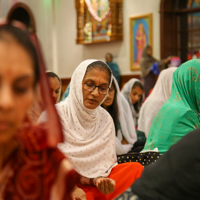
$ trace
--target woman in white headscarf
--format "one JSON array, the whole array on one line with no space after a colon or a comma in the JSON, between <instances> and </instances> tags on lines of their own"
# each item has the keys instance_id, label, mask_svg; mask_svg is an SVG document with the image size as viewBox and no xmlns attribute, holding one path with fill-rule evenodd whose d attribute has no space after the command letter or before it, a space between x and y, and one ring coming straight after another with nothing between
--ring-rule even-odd
<instances>
[{"instance_id":1,"label":"woman in white headscarf","mask_svg":"<svg viewBox=\"0 0 200 200\"><path fill-rule=\"evenodd\" d=\"M178 68L174 67L171 67L162 71L161 72L159 76L156 84L152 92L148 98L147 98L142 107L139 114L138 125L138 130L144 132L146 137L147 137L152 123L155 116L162 106L168 99L170 97L172 84L172 78L174 71Z\"/></svg>"},{"instance_id":2,"label":"woman in white headscarf","mask_svg":"<svg viewBox=\"0 0 200 200\"><path fill-rule=\"evenodd\" d=\"M126 163L121 165L117 165L117 161L115 147L115 130L113 120L107 111L100 106L106 97L108 93L111 82L112 73L109 67L103 62L95 60L85 60L77 67L72 76L69 96L62 102L56 105L62 124L65 137L65 142L59 145L60 150L66 155L72 163L76 171L82 176L81 181L78 187L83 189L87 196L87 200L99 199L112 199L118 195L127 188L141 175L143 168L139 163Z\"/></svg>"},{"instance_id":3,"label":"woman in white headscarf","mask_svg":"<svg viewBox=\"0 0 200 200\"><path fill-rule=\"evenodd\" d=\"M115 127L116 135L115 139L116 151L117 155L128 153L133 147L135 142L137 141L137 136L135 130L134 122L129 105L127 101L121 93L117 82L115 78L113 76L113 80L112 85L107 96L105 100L102 104L102 107L106 109L110 114L113 119Z\"/></svg>"},{"instance_id":4,"label":"woman in white headscarf","mask_svg":"<svg viewBox=\"0 0 200 200\"><path fill-rule=\"evenodd\" d=\"M125 97L129 104L132 114L134 121L136 127L137 125L137 121L138 115L141 105L143 101L144 92L144 88L140 80L136 79L137 78L132 78L124 85L121 92L124 97Z\"/></svg>"}]
</instances>

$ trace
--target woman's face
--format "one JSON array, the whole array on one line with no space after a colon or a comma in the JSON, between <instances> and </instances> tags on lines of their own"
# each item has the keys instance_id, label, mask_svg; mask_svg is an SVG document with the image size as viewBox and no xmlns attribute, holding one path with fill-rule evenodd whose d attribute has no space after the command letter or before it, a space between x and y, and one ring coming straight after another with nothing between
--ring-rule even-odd
<instances>
[{"instance_id":1,"label":"woman's face","mask_svg":"<svg viewBox=\"0 0 200 200\"><path fill-rule=\"evenodd\" d=\"M140 28L138 29L142 32L144 29L143 25L144 24L140 23L138 28Z\"/></svg>"},{"instance_id":2,"label":"woman's face","mask_svg":"<svg viewBox=\"0 0 200 200\"><path fill-rule=\"evenodd\" d=\"M83 102L85 107L89 109L94 109L98 107L106 96L106 94L100 94L98 88L97 86L93 92L86 91L84 88L84 84L86 84L100 86L103 88L108 88L109 86L109 77L110 79L108 72L99 68L92 68L86 73L82 82L83 82L82 86L83 98Z\"/></svg>"},{"instance_id":3,"label":"woman's face","mask_svg":"<svg viewBox=\"0 0 200 200\"><path fill-rule=\"evenodd\" d=\"M152 49L153 48L149 47L147 49L147 54L151 56L152 56Z\"/></svg>"},{"instance_id":4,"label":"woman's face","mask_svg":"<svg viewBox=\"0 0 200 200\"><path fill-rule=\"evenodd\" d=\"M31 58L27 52L20 45L13 41L9 43L8 42L0 41L0 144L4 144L10 141L14 136L16 132L21 126L25 118L26 113L32 103L34 95L34 80L35 78L33 68L33 64Z\"/></svg>"},{"instance_id":5,"label":"woman's face","mask_svg":"<svg viewBox=\"0 0 200 200\"><path fill-rule=\"evenodd\" d=\"M131 91L130 96L132 103L133 104L137 103L142 97L143 93L143 90L138 86L134 87Z\"/></svg>"},{"instance_id":6,"label":"woman's face","mask_svg":"<svg viewBox=\"0 0 200 200\"><path fill-rule=\"evenodd\" d=\"M56 103L58 103L60 99L60 95L61 89L60 83L57 77L49 77L49 81L51 90L51 93Z\"/></svg>"},{"instance_id":7,"label":"woman's face","mask_svg":"<svg viewBox=\"0 0 200 200\"><path fill-rule=\"evenodd\" d=\"M106 57L106 61L108 62L112 62L112 58L110 54L107 54Z\"/></svg>"},{"instance_id":8,"label":"woman's face","mask_svg":"<svg viewBox=\"0 0 200 200\"><path fill-rule=\"evenodd\" d=\"M107 108L107 107L112 105L114 101L115 93L116 92L113 84L112 83L111 89L110 89L108 94L106 98L103 103L103 107L106 108Z\"/></svg>"}]
</instances>

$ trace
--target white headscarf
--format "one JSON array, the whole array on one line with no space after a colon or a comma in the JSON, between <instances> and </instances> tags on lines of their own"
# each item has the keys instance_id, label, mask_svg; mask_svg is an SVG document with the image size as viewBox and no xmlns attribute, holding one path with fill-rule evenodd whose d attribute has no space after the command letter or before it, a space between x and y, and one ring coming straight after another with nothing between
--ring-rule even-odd
<instances>
[{"instance_id":1,"label":"white headscarf","mask_svg":"<svg viewBox=\"0 0 200 200\"><path fill-rule=\"evenodd\" d=\"M130 151L133 146L133 145L137 140L137 135L136 135L134 122L130 109L130 107L127 101L121 93L117 82L115 78L113 76L113 79L116 90L117 95L116 96L117 100L118 112L118 119L120 123L121 128L122 129L117 131L116 144L116 149L117 155L124 154ZM123 135L129 144L124 145L121 142L123 138Z\"/></svg>"},{"instance_id":2,"label":"white headscarf","mask_svg":"<svg viewBox=\"0 0 200 200\"><path fill-rule=\"evenodd\" d=\"M85 60L77 67L72 76L69 96L62 102L56 105L58 112L60 116L63 127L63 131L65 136L65 142L59 145L60 150L67 156L74 166L75 170L84 176L90 178L94 178L100 176L107 177L110 173L112 168L117 165L116 153L115 148L115 132L113 120L109 114L106 110L99 106L95 109L89 109L85 107L83 102L82 83L84 77L88 66L89 65L98 60Z\"/></svg>"},{"instance_id":3,"label":"white headscarf","mask_svg":"<svg viewBox=\"0 0 200 200\"><path fill-rule=\"evenodd\" d=\"M178 68L174 67L170 67L170 68L163 70L162 70L154 87L152 92L143 104L139 114L138 125L138 130L144 132L146 137L147 137L152 123L155 116L162 106L168 99L170 97L172 84L172 78L174 71Z\"/></svg>"},{"instance_id":4,"label":"white headscarf","mask_svg":"<svg viewBox=\"0 0 200 200\"><path fill-rule=\"evenodd\" d=\"M135 78L133 78L129 80L123 87L121 91L121 92L125 98L128 102L131 110L135 125L136 125L137 121L136 120L137 117L139 116L134 107L131 100L130 95L132 88L135 83L135 82L139 81L137 82L141 82L141 81Z\"/></svg>"}]
</instances>

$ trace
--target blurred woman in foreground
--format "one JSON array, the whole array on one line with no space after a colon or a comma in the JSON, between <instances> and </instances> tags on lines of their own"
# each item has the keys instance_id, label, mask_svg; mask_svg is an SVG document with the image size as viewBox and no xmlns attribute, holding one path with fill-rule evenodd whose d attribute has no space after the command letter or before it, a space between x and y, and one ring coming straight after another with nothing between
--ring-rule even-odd
<instances>
[{"instance_id":1,"label":"blurred woman in foreground","mask_svg":"<svg viewBox=\"0 0 200 200\"><path fill-rule=\"evenodd\" d=\"M70 194L74 186L78 179L78 175L72 168L71 164L61 152L56 147L58 142L62 142L63 137L59 120L55 110L53 100L50 94L49 86L46 79L43 60L41 54L36 49L27 33L17 28L10 25L1 25L0 28L0 114L0 199L16 199L25 200L30 199L35 200L62 199L70 199ZM40 89L47 114L49 117L47 122L35 127L32 121L28 116L27 112L32 106L33 100L37 94L36 89L40 84ZM39 50L39 46L35 35L31 35L34 43Z\"/></svg>"}]
</instances>

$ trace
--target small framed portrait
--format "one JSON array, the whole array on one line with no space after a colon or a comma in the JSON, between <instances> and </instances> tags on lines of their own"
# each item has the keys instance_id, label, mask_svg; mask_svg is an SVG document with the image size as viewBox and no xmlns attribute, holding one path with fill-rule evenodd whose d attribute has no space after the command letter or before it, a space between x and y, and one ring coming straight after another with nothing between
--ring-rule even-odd
<instances>
[{"instance_id":1,"label":"small framed portrait","mask_svg":"<svg viewBox=\"0 0 200 200\"><path fill-rule=\"evenodd\" d=\"M152 14L145 14L145 15L130 17L130 69L133 70L139 70L140 68L140 61L142 56L143 50L146 45L151 45L152 47Z\"/></svg>"}]
</instances>

